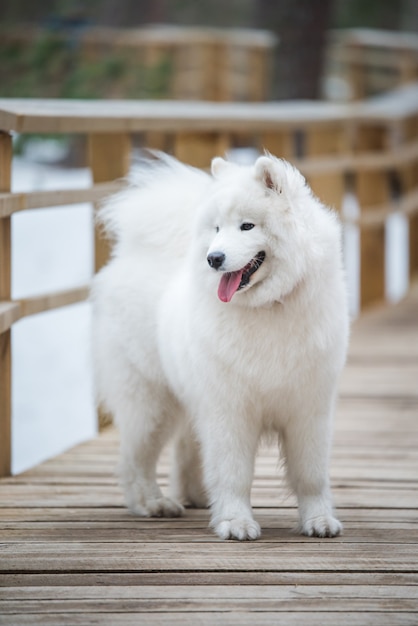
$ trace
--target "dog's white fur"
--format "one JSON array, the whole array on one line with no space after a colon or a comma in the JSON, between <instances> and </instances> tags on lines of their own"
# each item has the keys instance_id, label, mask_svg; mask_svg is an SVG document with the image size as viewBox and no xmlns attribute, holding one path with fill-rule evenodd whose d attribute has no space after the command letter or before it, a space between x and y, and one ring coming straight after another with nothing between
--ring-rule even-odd
<instances>
[{"instance_id":1,"label":"dog's white fur","mask_svg":"<svg viewBox=\"0 0 418 626\"><path fill-rule=\"evenodd\" d=\"M244 168L217 158L212 163L212 177L160 154L160 160L141 169L135 183L109 200L100 215L108 233L116 239L112 260L96 277L93 286L94 320L94 350L98 399L114 416L121 433L121 473L127 504L134 513L147 516L179 516L185 504L211 507L211 525L221 538L256 539L261 531L251 512L250 495L257 446L263 433L278 432L290 485L298 499L301 532L308 535L336 536L342 528L333 514L328 475L333 410L338 377L345 361L349 329L345 283L341 261L340 228L337 217L314 197L301 174L289 164L268 155L259 157L254 166ZM234 294L230 303L221 302L217 295L221 274L242 269L262 249L267 257L251 278L250 284ZM175 434L174 463L170 497L164 497L156 481L156 464L163 445ZM207 256L213 252L223 252L226 260L218 270L209 266ZM251 230L240 230L243 223L255 224Z\"/></svg>"}]
</instances>

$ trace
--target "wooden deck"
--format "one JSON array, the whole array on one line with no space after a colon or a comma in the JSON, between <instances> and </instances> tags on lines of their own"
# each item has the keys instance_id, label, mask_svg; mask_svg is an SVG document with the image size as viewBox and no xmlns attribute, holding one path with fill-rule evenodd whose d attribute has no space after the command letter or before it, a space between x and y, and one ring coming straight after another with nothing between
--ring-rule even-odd
<instances>
[{"instance_id":1,"label":"wooden deck","mask_svg":"<svg viewBox=\"0 0 418 626\"><path fill-rule=\"evenodd\" d=\"M307 539L290 532L297 519L294 503L281 482L275 452L267 449L260 455L252 499L264 534L259 542L220 542L207 530L208 512L189 510L184 518L176 520L134 519L123 507L122 496L113 474L117 453L117 436L113 430L17 477L0 480L0 624L14 626L33 624L50 625L226 624L335 625L418 625L418 290L416 285L402 304L365 313L353 329L350 356L341 385L332 468L332 480L337 510L346 528L342 537L330 540ZM166 483L166 464L163 460L160 477Z\"/></svg>"}]
</instances>

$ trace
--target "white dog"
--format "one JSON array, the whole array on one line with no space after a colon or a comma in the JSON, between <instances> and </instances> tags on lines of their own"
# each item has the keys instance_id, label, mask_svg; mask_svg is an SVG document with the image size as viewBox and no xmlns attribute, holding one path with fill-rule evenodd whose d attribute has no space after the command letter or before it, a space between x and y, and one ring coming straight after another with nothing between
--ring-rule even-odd
<instances>
[{"instance_id":1,"label":"white dog","mask_svg":"<svg viewBox=\"0 0 418 626\"><path fill-rule=\"evenodd\" d=\"M267 155L259 157L253 167L241 167L216 157L212 164L212 177L161 154L159 160L146 164L134 185L110 199L100 215L107 231L116 240L112 260L95 278L93 289L94 317L94 345L98 399L113 415L121 433L121 473L127 504L134 513L145 516L181 516L184 504L211 507L211 525L220 538L255 539L261 534L259 524L253 519L250 496L257 447L263 434L277 433L286 465L288 480L298 499L301 532L307 535L336 536L342 527L333 514L328 472L333 413L338 377L345 361L349 327L345 284L341 260L340 229L337 217L314 197L301 174L286 162ZM176 434L170 497L164 497L156 481L156 464L164 443Z\"/></svg>"}]
</instances>

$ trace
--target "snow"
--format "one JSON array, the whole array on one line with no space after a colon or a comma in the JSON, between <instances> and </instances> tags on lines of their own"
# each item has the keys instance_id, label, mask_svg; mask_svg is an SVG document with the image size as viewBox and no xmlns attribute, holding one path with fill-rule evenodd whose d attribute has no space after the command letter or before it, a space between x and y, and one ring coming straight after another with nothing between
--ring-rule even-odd
<instances>
[{"instance_id":1,"label":"snow","mask_svg":"<svg viewBox=\"0 0 418 626\"><path fill-rule=\"evenodd\" d=\"M22 319L12 328L12 473L18 473L82 441L95 436L96 422L93 398L92 369L90 359L90 304L83 303ZM18 298L81 285L88 283L92 275L93 263L93 232L92 209L89 203L70 207L51 208L19 213L12 216L12 298ZM90 182L89 170L66 170L15 158L12 174L12 191L21 191L88 186Z\"/></svg>"}]
</instances>

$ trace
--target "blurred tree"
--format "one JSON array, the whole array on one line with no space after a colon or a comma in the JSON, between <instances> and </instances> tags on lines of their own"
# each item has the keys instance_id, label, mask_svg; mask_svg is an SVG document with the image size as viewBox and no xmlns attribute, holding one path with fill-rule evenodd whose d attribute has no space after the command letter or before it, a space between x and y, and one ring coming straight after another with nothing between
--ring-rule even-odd
<instances>
[{"instance_id":1,"label":"blurred tree","mask_svg":"<svg viewBox=\"0 0 418 626\"><path fill-rule=\"evenodd\" d=\"M40 3L29 0L4 1L0 3L0 21L5 22L27 22L50 21L51 17L70 18L76 14L97 23L113 26L134 26L147 23L163 22L166 17L166 0L91 0L87 3L80 0L44 0Z\"/></svg>"},{"instance_id":2,"label":"blurred tree","mask_svg":"<svg viewBox=\"0 0 418 626\"><path fill-rule=\"evenodd\" d=\"M333 0L256 0L256 26L274 31L279 36L279 44L276 50L274 60L274 77L271 93L273 99L290 99L303 98L314 99L320 97L320 84L326 39L326 32L330 25L333 4Z\"/></svg>"},{"instance_id":3,"label":"blurred tree","mask_svg":"<svg viewBox=\"0 0 418 626\"><path fill-rule=\"evenodd\" d=\"M97 14L97 21L102 24L106 24L110 26L127 26L132 27L149 23L161 23L165 21L166 17L166 11L165 0L118 0L116 3L115 0L103 0L99 16Z\"/></svg>"},{"instance_id":4,"label":"blurred tree","mask_svg":"<svg viewBox=\"0 0 418 626\"><path fill-rule=\"evenodd\" d=\"M417 0L336 0L335 5L336 25L341 28L364 27L378 29L397 30L401 27L402 15L408 11L408 8L414 6L416 12L418 5Z\"/></svg>"},{"instance_id":5,"label":"blurred tree","mask_svg":"<svg viewBox=\"0 0 418 626\"><path fill-rule=\"evenodd\" d=\"M19 21L24 22L29 22L38 20L40 15L43 15L53 9L55 4L54 0L44 0L41 5L30 0L20 0L8 1L6 0L0 3L0 20L2 24Z\"/></svg>"},{"instance_id":6,"label":"blurred tree","mask_svg":"<svg viewBox=\"0 0 418 626\"><path fill-rule=\"evenodd\" d=\"M417 0L404 0L400 26L404 30L414 32L418 32L418 4Z\"/></svg>"}]
</instances>

